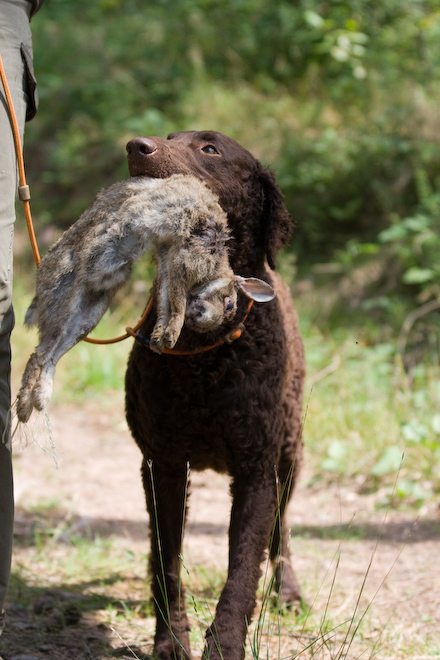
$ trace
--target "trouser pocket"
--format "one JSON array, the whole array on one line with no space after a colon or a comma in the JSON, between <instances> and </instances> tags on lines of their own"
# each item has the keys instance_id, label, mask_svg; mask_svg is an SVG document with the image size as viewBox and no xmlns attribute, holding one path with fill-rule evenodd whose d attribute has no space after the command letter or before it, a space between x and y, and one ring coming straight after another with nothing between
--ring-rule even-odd
<instances>
[{"instance_id":1,"label":"trouser pocket","mask_svg":"<svg viewBox=\"0 0 440 660\"><path fill-rule=\"evenodd\" d=\"M32 52L23 42L20 48L24 66L24 75L23 88L27 96L27 102L26 121L29 121L34 118L38 108L38 101L37 84L34 72Z\"/></svg>"}]
</instances>

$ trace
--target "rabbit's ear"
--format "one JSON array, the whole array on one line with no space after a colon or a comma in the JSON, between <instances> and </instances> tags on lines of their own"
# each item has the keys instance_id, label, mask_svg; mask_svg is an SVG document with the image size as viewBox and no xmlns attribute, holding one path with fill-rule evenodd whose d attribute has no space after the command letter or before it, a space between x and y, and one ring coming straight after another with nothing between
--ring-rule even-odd
<instances>
[{"instance_id":1,"label":"rabbit's ear","mask_svg":"<svg viewBox=\"0 0 440 660\"><path fill-rule=\"evenodd\" d=\"M246 278L239 276L233 276L237 287L249 298L257 302L263 303L264 302L269 302L275 298L276 294L271 285L260 279L252 277Z\"/></svg>"}]
</instances>

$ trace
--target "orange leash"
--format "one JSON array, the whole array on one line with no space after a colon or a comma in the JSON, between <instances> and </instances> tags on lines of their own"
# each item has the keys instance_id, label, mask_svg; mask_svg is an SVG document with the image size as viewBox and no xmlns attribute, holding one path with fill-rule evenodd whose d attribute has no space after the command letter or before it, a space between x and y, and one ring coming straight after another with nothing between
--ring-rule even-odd
<instances>
[{"instance_id":1,"label":"orange leash","mask_svg":"<svg viewBox=\"0 0 440 660\"><path fill-rule=\"evenodd\" d=\"M30 189L26 181L23 153L17 119L4 68L2 59L0 54L0 76L4 90L6 102L9 112L18 166L19 178L20 185L18 191L19 198L23 203L28 233L36 266L38 267L41 261L34 230L30 206ZM110 339L96 339L88 337L83 338L86 342L100 345L116 343L126 339L131 335L127 332L126 334ZM134 328L136 330L141 326L147 317L152 305L150 300L141 318Z\"/></svg>"},{"instance_id":2,"label":"orange leash","mask_svg":"<svg viewBox=\"0 0 440 660\"><path fill-rule=\"evenodd\" d=\"M169 349L165 348L162 352L164 354L168 354L184 356L194 355L203 353L220 346L225 343L230 344L241 336L245 328L244 324L251 310L254 301L250 300L244 316L241 323L240 323L232 330L213 344L190 350L183 350L175 348ZM142 345L148 349L151 341L136 331L139 328L133 328L127 327L126 329L129 334ZM149 305L152 302L150 298Z\"/></svg>"},{"instance_id":3,"label":"orange leash","mask_svg":"<svg viewBox=\"0 0 440 660\"><path fill-rule=\"evenodd\" d=\"M5 93L5 97L9 112L18 166L20 186L18 190L19 198L23 202L26 221L35 263L38 266L40 262L40 257L34 232L30 208L30 189L26 182L24 163L19 130L15 112L1 56L0 54L0 75Z\"/></svg>"}]
</instances>

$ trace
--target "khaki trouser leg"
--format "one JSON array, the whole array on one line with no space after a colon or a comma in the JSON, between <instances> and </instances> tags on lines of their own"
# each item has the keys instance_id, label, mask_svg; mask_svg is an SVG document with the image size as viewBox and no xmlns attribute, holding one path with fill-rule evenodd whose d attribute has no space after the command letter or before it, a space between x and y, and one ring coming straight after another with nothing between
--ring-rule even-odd
<instances>
[{"instance_id":1,"label":"khaki trouser leg","mask_svg":"<svg viewBox=\"0 0 440 660\"><path fill-rule=\"evenodd\" d=\"M3 607L10 574L13 531L13 489L10 432L10 366L11 362L10 347L10 336L14 323L12 303L12 248L15 214L15 197L17 189L17 167L10 122L5 106L3 89L0 83L0 634L3 626ZM22 56L20 51L21 43L31 48L31 36L29 24L30 4L27 0L0 0L0 50L16 112L21 134L23 138L26 108L25 71Z\"/></svg>"}]
</instances>

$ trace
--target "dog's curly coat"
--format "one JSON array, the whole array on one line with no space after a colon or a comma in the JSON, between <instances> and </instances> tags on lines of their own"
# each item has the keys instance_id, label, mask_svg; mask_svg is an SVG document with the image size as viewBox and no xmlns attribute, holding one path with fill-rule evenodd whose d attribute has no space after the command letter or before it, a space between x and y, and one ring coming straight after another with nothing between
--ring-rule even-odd
<instances>
[{"instance_id":1,"label":"dog's curly coat","mask_svg":"<svg viewBox=\"0 0 440 660\"><path fill-rule=\"evenodd\" d=\"M265 266L265 258L273 270L277 251L288 242L292 224L273 175L235 141L215 132L189 132L171 134L167 140L159 138L135 138L127 146L131 176L143 174L164 179L175 173L194 174L213 190L227 214L231 233L230 262L235 273L257 276L273 284L278 297L266 305L253 307L241 338L231 345L224 345L201 355L186 357L157 355L136 344L130 356L126 378L126 416L133 435L143 454L142 474L150 520L152 586L157 618L155 653L163 660L190 657L188 618L185 613L184 596L178 578L188 465L194 470L211 468L231 475L232 504L228 577L216 609L215 619L207 631L204 658L242 660L247 627L253 613L261 563L271 540L270 555L275 567L276 587L287 604L300 599L300 590L288 558L288 533L283 524L285 508L298 474L301 455L302 390L305 370L302 341L288 290L276 274ZM209 344L234 325L244 312L246 302L241 299L235 319L213 333L199 336L184 328L177 346L188 349ZM142 330L147 335L154 325L154 314ZM276 523L277 506L281 513Z\"/></svg>"}]
</instances>

